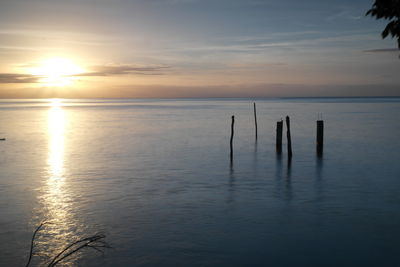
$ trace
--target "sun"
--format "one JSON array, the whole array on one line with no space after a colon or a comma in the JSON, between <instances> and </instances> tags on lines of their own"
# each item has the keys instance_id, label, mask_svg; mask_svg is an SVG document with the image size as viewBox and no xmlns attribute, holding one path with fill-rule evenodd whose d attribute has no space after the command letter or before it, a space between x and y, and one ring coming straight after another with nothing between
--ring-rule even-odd
<instances>
[{"instance_id":1,"label":"sun","mask_svg":"<svg viewBox=\"0 0 400 267\"><path fill-rule=\"evenodd\" d=\"M51 58L44 60L39 64L31 69L30 72L33 75L40 77L39 82L47 86L56 87L61 87L69 85L75 80L77 79L77 75L84 72L83 68L73 62L72 60L65 58L55 57L57 58Z\"/></svg>"}]
</instances>

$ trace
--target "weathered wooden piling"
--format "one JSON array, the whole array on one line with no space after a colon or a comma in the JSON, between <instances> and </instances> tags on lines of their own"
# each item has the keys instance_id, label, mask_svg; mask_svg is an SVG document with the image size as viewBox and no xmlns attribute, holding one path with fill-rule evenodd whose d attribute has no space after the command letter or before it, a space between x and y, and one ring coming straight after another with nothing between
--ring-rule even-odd
<instances>
[{"instance_id":1,"label":"weathered wooden piling","mask_svg":"<svg viewBox=\"0 0 400 267\"><path fill-rule=\"evenodd\" d=\"M257 142L258 136L258 132L257 121L256 108L256 104L254 101L253 106L254 111L255 127L255 138Z\"/></svg>"},{"instance_id":2,"label":"weathered wooden piling","mask_svg":"<svg viewBox=\"0 0 400 267\"><path fill-rule=\"evenodd\" d=\"M234 123L235 121L234 116L232 116L231 129L230 147L230 160L232 163L233 159L233 144L234 128Z\"/></svg>"},{"instance_id":3,"label":"weathered wooden piling","mask_svg":"<svg viewBox=\"0 0 400 267\"><path fill-rule=\"evenodd\" d=\"M317 153L320 157L322 155L323 151L324 135L323 137L324 129L324 121L322 120L317 120L317 125L316 142Z\"/></svg>"},{"instance_id":4,"label":"weathered wooden piling","mask_svg":"<svg viewBox=\"0 0 400 267\"><path fill-rule=\"evenodd\" d=\"M281 153L282 151L282 144L283 126L283 122L282 120L277 122L276 133L276 149L277 153Z\"/></svg>"},{"instance_id":5,"label":"weathered wooden piling","mask_svg":"<svg viewBox=\"0 0 400 267\"><path fill-rule=\"evenodd\" d=\"M292 157L292 150L291 141L290 124L290 120L289 116L286 116L287 135L287 147L288 155L288 159L291 159Z\"/></svg>"}]
</instances>

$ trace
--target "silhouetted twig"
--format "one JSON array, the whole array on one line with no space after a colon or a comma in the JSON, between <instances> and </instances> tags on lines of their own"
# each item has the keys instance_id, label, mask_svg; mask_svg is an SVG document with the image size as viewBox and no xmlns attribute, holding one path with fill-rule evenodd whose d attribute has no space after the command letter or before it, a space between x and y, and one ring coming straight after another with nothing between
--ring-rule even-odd
<instances>
[{"instance_id":1,"label":"silhouetted twig","mask_svg":"<svg viewBox=\"0 0 400 267\"><path fill-rule=\"evenodd\" d=\"M104 255L103 249L108 248L112 248L104 240L106 235L99 233L92 236L86 237L71 243L58 253L50 262L46 267L53 267L70 256L84 248L90 248L95 250L99 252ZM25 267L27 267L30 265L33 255L33 250L36 237L37 234L40 230L45 224L49 224L49 222L44 222L39 225L34 232L32 236L31 243L29 258L27 263Z\"/></svg>"},{"instance_id":2,"label":"silhouetted twig","mask_svg":"<svg viewBox=\"0 0 400 267\"><path fill-rule=\"evenodd\" d=\"M37 232L41 229L43 225L47 224L49 222L44 222L42 223L37 227L32 236L30 249L29 258L27 263L25 267L28 267L30 264L33 254L34 243Z\"/></svg>"},{"instance_id":3,"label":"silhouetted twig","mask_svg":"<svg viewBox=\"0 0 400 267\"><path fill-rule=\"evenodd\" d=\"M54 266L63 260L84 248L91 248L103 254L105 254L104 253L102 249L107 248L112 248L104 241L105 235L103 234L97 234L86 238L84 238L72 243L64 248L60 253L56 255L48 265L48 267L52 267Z\"/></svg>"}]
</instances>

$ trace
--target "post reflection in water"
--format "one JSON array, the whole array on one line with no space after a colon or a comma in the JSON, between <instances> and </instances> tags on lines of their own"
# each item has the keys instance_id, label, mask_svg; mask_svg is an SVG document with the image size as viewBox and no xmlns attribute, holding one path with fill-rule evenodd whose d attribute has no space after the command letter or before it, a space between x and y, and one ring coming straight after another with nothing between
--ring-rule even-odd
<instances>
[{"instance_id":1,"label":"post reflection in water","mask_svg":"<svg viewBox=\"0 0 400 267\"><path fill-rule=\"evenodd\" d=\"M286 199L289 201L291 201L293 197L292 190L292 159L290 158L288 158L287 161L286 179Z\"/></svg>"},{"instance_id":2,"label":"post reflection in water","mask_svg":"<svg viewBox=\"0 0 400 267\"><path fill-rule=\"evenodd\" d=\"M232 203L234 202L235 186L235 178L233 162L230 162L229 175L229 189L227 203Z\"/></svg>"}]
</instances>

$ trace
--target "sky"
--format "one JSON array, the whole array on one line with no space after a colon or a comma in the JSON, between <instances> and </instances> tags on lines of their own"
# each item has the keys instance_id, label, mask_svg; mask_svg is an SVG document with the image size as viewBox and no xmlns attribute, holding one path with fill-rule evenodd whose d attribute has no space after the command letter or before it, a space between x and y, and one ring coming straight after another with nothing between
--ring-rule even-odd
<instances>
[{"instance_id":1,"label":"sky","mask_svg":"<svg viewBox=\"0 0 400 267\"><path fill-rule=\"evenodd\" d=\"M381 40L380 34L387 22L364 16L374 1L363 0L141 0L0 0L0 98L49 98L53 97L76 98L112 98L245 97L391 96L400 96L400 60L396 40L390 39Z\"/></svg>"}]
</instances>

